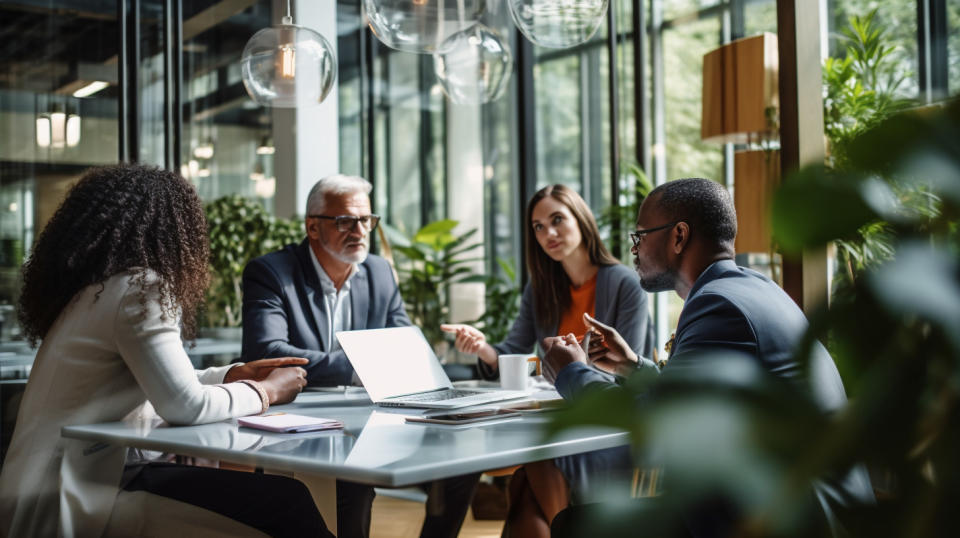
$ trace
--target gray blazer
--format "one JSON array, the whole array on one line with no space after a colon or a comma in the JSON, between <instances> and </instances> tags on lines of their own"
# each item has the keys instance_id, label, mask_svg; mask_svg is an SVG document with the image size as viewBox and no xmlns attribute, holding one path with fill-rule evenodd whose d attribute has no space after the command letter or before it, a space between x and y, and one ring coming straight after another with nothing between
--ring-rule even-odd
<instances>
[{"instance_id":1,"label":"gray blazer","mask_svg":"<svg viewBox=\"0 0 960 538\"><path fill-rule=\"evenodd\" d=\"M328 353L332 344L317 327L326 325L328 313L308 242L304 240L298 245L288 245L283 249L252 260L243 271L243 330L242 361L276 357L305 357L311 361L306 367L309 385L345 385L351 382L353 369L342 349ZM357 330L411 325L389 264L378 256L371 254L359 266L351 286L352 329Z\"/></svg>"},{"instance_id":2,"label":"gray blazer","mask_svg":"<svg viewBox=\"0 0 960 538\"><path fill-rule=\"evenodd\" d=\"M620 264L601 267L598 271L595 298L595 317L601 322L615 328L638 355L649 357L653 346L653 330L650 320L647 295L642 289L636 272ZM557 325L545 331L537 322L532 288L528 283L523 292L519 314L504 341L492 346L500 354L542 352L538 345L543 338L557 336ZM482 376L489 379L496 378L498 374L490 370L483 361L477 361Z\"/></svg>"}]
</instances>

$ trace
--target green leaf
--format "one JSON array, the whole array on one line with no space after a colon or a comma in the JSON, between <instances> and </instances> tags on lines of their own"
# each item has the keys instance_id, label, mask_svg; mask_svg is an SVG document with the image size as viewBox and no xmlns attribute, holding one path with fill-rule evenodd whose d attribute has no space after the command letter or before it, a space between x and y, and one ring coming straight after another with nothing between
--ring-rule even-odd
<instances>
[{"instance_id":1,"label":"green leaf","mask_svg":"<svg viewBox=\"0 0 960 538\"><path fill-rule=\"evenodd\" d=\"M832 240L853 236L862 225L877 219L879 215L865 202L861 194L862 177L854 175L830 174L821 164L806 167L786 180L774 195L772 222L776 240L786 251L796 253L806 248L822 245Z\"/></svg>"}]
</instances>

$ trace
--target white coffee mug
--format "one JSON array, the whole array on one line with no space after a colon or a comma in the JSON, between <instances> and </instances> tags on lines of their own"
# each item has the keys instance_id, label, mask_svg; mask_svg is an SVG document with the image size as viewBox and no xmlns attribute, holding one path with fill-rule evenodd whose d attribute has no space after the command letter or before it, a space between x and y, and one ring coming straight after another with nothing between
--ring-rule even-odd
<instances>
[{"instance_id":1,"label":"white coffee mug","mask_svg":"<svg viewBox=\"0 0 960 538\"><path fill-rule=\"evenodd\" d=\"M499 371L501 387L506 390L526 390L529 378L529 369L528 364L531 362L539 363L539 358L528 354L501 354L498 358Z\"/></svg>"}]
</instances>

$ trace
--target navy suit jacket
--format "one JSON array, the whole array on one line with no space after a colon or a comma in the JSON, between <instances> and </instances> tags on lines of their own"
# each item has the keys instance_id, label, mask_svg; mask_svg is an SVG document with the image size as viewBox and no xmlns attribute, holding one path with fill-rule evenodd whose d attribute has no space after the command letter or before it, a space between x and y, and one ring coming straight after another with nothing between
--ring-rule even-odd
<instances>
[{"instance_id":1,"label":"navy suit jacket","mask_svg":"<svg viewBox=\"0 0 960 538\"><path fill-rule=\"evenodd\" d=\"M764 369L777 376L799 382L806 380L805 388L811 393L814 401L826 413L838 411L846 404L846 397L840 376L832 359L824 347L817 343L810 359L809 372L804 372L801 364L793 357L808 326L805 316L789 296L778 286L760 273L737 266L733 260L721 260L710 265L697 279L688 295L679 318L672 351L664 371L680 368L708 368L707 362L713 358L707 352L729 350L744 353L756 358ZM815 483L814 493L824 510L831 528L837 525L833 512L840 506L873 502L873 493L865 468L859 465L843 476L826 478ZM610 383L586 365L574 363L561 370L555 383L559 392L567 399L590 383Z\"/></svg>"},{"instance_id":2,"label":"navy suit jacket","mask_svg":"<svg viewBox=\"0 0 960 538\"><path fill-rule=\"evenodd\" d=\"M314 255L306 239L298 245L291 244L280 250L252 260L243 272L243 330L242 361L276 357L306 357L310 362L306 367L309 385L345 385L351 382L353 369L342 349L329 353L332 344L318 328L326 325L329 316L318 276L310 257ZM350 294L353 330L411 325L389 264L382 258L371 254L358 267L358 272L352 277Z\"/></svg>"}]
</instances>

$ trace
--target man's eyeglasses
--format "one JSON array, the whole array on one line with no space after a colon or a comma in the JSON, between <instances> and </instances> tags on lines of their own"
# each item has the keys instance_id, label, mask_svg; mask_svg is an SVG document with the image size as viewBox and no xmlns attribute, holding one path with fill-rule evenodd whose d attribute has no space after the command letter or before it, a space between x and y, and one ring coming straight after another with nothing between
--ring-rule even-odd
<instances>
[{"instance_id":1,"label":"man's eyeglasses","mask_svg":"<svg viewBox=\"0 0 960 538\"><path fill-rule=\"evenodd\" d=\"M343 215L339 216L315 215L308 215L309 218L316 218L335 221L336 227L339 232L346 232L351 231L356 227L358 223L361 223L367 231L373 231L377 226L380 220L380 215L372 215L360 216Z\"/></svg>"},{"instance_id":2,"label":"man's eyeglasses","mask_svg":"<svg viewBox=\"0 0 960 538\"><path fill-rule=\"evenodd\" d=\"M644 236L650 233L670 228L682 221L683 220L678 220L659 226L647 229L643 229L632 232L629 235L633 243L634 248L638 247Z\"/></svg>"}]
</instances>

